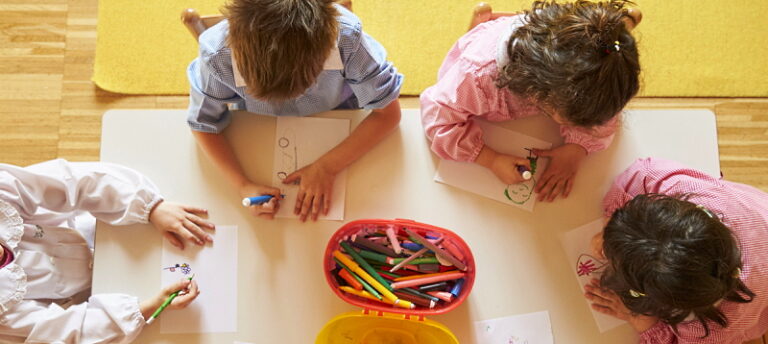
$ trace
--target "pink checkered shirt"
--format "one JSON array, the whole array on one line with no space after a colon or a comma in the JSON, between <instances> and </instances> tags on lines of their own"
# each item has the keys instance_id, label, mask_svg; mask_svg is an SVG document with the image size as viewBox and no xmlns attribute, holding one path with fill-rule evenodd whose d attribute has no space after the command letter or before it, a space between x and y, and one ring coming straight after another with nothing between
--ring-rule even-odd
<instances>
[{"instance_id":1,"label":"pink checkered shirt","mask_svg":"<svg viewBox=\"0 0 768 344\"><path fill-rule=\"evenodd\" d=\"M689 201L703 206L719 216L724 224L732 230L740 246L744 265L740 277L756 295L753 301L749 303L722 302L718 307L727 318L729 324L725 329L714 323L709 323L710 333L708 337L700 338L705 332L698 320L682 322L677 327L677 335L670 325L660 322L640 335L640 343L664 344L669 343L739 343L759 337L768 330L768 194L750 186L726 181L686 167L678 163L654 158L639 159L617 178L604 199L604 209L607 217L637 195L648 193L657 193L671 195L687 193L692 194Z\"/></svg>"},{"instance_id":2,"label":"pink checkered shirt","mask_svg":"<svg viewBox=\"0 0 768 344\"><path fill-rule=\"evenodd\" d=\"M502 18L479 25L460 38L452 47L439 70L437 83L424 91L420 96L422 121L427 137L432 141L431 148L440 158L462 161L474 161L483 147L482 131L473 121L473 117L481 117L491 121L503 121L541 114L539 109L527 99L512 93L506 88L499 88L495 85L499 70L499 60L503 64L506 43L514 30L522 25L522 16L502 17ZM607 147L612 140L619 116L602 126L590 128L561 126L560 131L566 143L579 144L589 152L599 151Z\"/></svg>"}]
</instances>

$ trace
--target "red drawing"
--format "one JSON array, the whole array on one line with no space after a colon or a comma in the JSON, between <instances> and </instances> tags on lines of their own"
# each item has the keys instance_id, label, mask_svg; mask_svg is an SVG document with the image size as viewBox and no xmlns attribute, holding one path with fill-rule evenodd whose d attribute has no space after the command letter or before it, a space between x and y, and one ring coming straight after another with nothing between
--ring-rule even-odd
<instances>
[{"instance_id":1,"label":"red drawing","mask_svg":"<svg viewBox=\"0 0 768 344\"><path fill-rule=\"evenodd\" d=\"M605 267L605 263L587 254L581 254L578 259L576 269L578 276L586 276L590 275L595 272L600 272L598 271Z\"/></svg>"}]
</instances>

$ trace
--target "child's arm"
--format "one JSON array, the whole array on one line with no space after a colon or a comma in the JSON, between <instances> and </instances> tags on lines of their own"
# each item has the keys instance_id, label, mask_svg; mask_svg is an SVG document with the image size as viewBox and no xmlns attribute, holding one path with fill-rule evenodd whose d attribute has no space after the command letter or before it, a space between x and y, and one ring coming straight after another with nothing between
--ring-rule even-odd
<instances>
[{"instance_id":1,"label":"child's arm","mask_svg":"<svg viewBox=\"0 0 768 344\"><path fill-rule=\"evenodd\" d=\"M285 178L284 183L288 184L300 180L300 187L293 213L299 214L303 222L310 214L315 221L320 213L327 214L330 209L334 178L337 174L370 150L387 136L400 122L401 113L398 99L394 101L382 109L375 110L363 120L353 132L342 142L313 163L296 171Z\"/></svg>"},{"instance_id":2,"label":"child's arm","mask_svg":"<svg viewBox=\"0 0 768 344\"><path fill-rule=\"evenodd\" d=\"M272 219L277 211L279 207L280 190L273 187L257 184L251 181L246 175L241 165L235 155L230 144L223 135L203 132L193 131L193 134L198 144L203 150L208 158L212 160L217 167L224 173L225 177L239 192L242 198L263 195L271 195L275 196L268 202L261 206L253 206L249 208L253 215L265 218Z\"/></svg>"},{"instance_id":3,"label":"child's arm","mask_svg":"<svg viewBox=\"0 0 768 344\"><path fill-rule=\"evenodd\" d=\"M9 165L0 165L0 198L14 206L23 219L34 221L37 217L48 222L54 215L65 221L72 217L76 211L88 212L101 221L116 225L124 225L136 223L147 223L150 219L150 214L163 199L157 188L148 178L134 170L119 165L107 163L72 163L59 159L30 166L26 168ZM157 228L186 238L200 240L209 240L207 235L199 227L214 228L212 224L197 217L193 211L183 211L186 220Z\"/></svg>"},{"instance_id":4,"label":"child's arm","mask_svg":"<svg viewBox=\"0 0 768 344\"><path fill-rule=\"evenodd\" d=\"M19 342L44 343L130 343L137 337L145 325L146 318L174 291L184 289L186 294L175 298L170 308L184 308L196 298L199 292L195 283L180 281L165 288L154 298L141 302L135 297L123 294L98 294L90 296L87 302L73 305L65 309L56 304L26 299L14 304L1 314L4 320L0 327L0 336L18 338Z\"/></svg>"}]
</instances>

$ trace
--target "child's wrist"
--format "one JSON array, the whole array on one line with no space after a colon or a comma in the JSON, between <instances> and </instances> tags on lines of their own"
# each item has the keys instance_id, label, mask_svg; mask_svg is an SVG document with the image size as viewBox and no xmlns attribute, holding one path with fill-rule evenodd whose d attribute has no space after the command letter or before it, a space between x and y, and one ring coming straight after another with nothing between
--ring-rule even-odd
<instances>
[{"instance_id":1,"label":"child's wrist","mask_svg":"<svg viewBox=\"0 0 768 344\"><path fill-rule=\"evenodd\" d=\"M484 145L482 148L475 161L478 164L487 168L492 169L494 162L498 156L498 153L488 147Z\"/></svg>"}]
</instances>

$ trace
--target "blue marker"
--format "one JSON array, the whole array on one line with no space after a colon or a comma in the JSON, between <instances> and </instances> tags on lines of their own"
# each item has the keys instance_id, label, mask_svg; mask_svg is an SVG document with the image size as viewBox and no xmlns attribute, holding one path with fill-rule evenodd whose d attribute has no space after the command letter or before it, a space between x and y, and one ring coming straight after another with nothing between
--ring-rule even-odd
<instances>
[{"instance_id":1,"label":"blue marker","mask_svg":"<svg viewBox=\"0 0 768 344\"><path fill-rule=\"evenodd\" d=\"M421 250L423 247L422 245L414 243L401 243L401 247L414 252Z\"/></svg>"},{"instance_id":2,"label":"blue marker","mask_svg":"<svg viewBox=\"0 0 768 344\"><path fill-rule=\"evenodd\" d=\"M244 198L242 201L243 206L247 207L250 206L255 205L259 205L267 202L271 200L274 196L272 195L261 195L263 196L250 197ZM281 195L281 199L285 197L285 195Z\"/></svg>"},{"instance_id":3,"label":"blue marker","mask_svg":"<svg viewBox=\"0 0 768 344\"><path fill-rule=\"evenodd\" d=\"M464 278L460 278L462 279L458 279L453 287L450 292L454 297L458 297L461 293L462 288L465 281Z\"/></svg>"}]
</instances>

